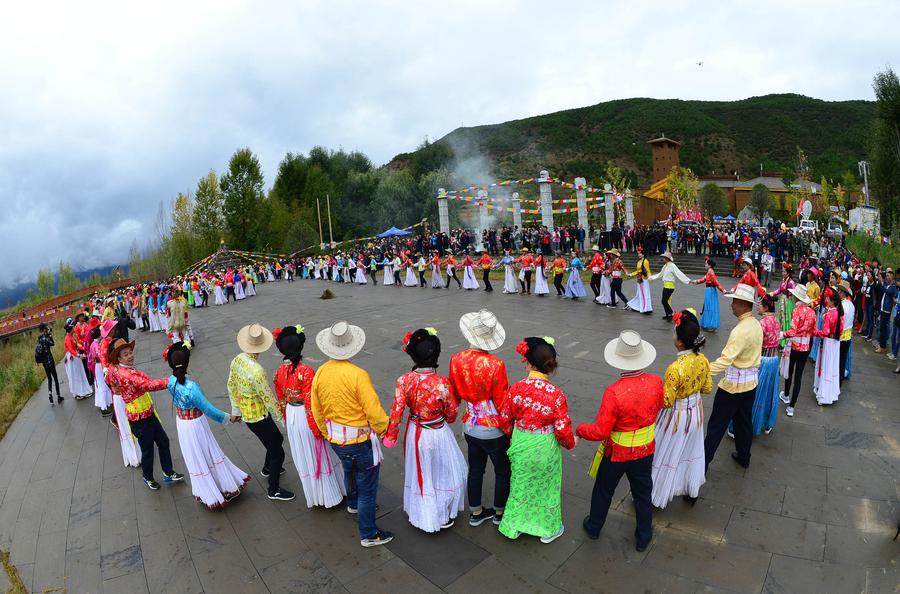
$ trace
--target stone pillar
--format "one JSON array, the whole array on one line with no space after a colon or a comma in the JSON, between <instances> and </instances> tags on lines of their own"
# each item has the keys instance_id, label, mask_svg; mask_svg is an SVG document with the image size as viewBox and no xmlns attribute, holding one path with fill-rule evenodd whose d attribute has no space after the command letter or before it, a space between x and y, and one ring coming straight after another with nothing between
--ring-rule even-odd
<instances>
[{"instance_id":1,"label":"stone pillar","mask_svg":"<svg viewBox=\"0 0 900 594\"><path fill-rule=\"evenodd\" d=\"M479 217L478 220L477 236L475 241L476 249L480 251L485 249L483 242L483 231L489 227L489 220L487 204L487 192L484 190L479 190L477 193L479 199L478 210Z\"/></svg>"},{"instance_id":2,"label":"stone pillar","mask_svg":"<svg viewBox=\"0 0 900 594\"><path fill-rule=\"evenodd\" d=\"M445 234L449 234L450 230L447 191L443 187L438 190L439 231Z\"/></svg>"},{"instance_id":3,"label":"stone pillar","mask_svg":"<svg viewBox=\"0 0 900 594\"><path fill-rule=\"evenodd\" d=\"M606 222L606 232L611 230L615 219L614 214L614 210L612 186L608 183L604 185L604 198Z\"/></svg>"},{"instance_id":4,"label":"stone pillar","mask_svg":"<svg viewBox=\"0 0 900 594\"><path fill-rule=\"evenodd\" d=\"M521 229L522 225L522 221L521 204L520 196L518 192L512 193L513 225Z\"/></svg>"},{"instance_id":5,"label":"stone pillar","mask_svg":"<svg viewBox=\"0 0 900 594\"><path fill-rule=\"evenodd\" d=\"M588 213L586 197L586 179L582 177L577 177L574 181L576 191L577 213L578 225L584 229L587 235L589 227L588 220Z\"/></svg>"},{"instance_id":6,"label":"stone pillar","mask_svg":"<svg viewBox=\"0 0 900 594\"><path fill-rule=\"evenodd\" d=\"M547 227L548 231L552 232L554 228L553 224L552 203L552 194L551 183L548 171L542 169L538 181L540 193L540 201L542 225Z\"/></svg>"},{"instance_id":7,"label":"stone pillar","mask_svg":"<svg viewBox=\"0 0 900 594\"><path fill-rule=\"evenodd\" d=\"M632 229L634 229L633 197L631 189L627 189L625 193L625 201L626 221L626 225Z\"/></svg>"}]
</instances>

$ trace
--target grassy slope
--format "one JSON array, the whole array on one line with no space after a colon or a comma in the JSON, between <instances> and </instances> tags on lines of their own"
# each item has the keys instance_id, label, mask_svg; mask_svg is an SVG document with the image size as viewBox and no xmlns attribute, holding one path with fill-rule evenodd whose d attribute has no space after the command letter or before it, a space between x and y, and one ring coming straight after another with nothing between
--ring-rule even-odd
<instances>
[{"instance_id":1,"label":"grassy slope","mask_svg":"<svg viewBox=\"0 0 900 594\"><path fill-rule=\"evenodd\" d=\"M758 171L761 162L766 169L793 170L798 145L807 152L813 176L839 177L845 171L857 172L856 162L865 155L865 139L874 111L874 103L865 101L828 102L797 95L770 95L731 102L664 100L638 98L614 101L500 124L457 129L437 142L451 145L463 158L480 153L493 163L497 177L532 176L541 168L548 168L552 174L565 178L581 175L591 179L599 179L608 159L631 171L642 186L650 182L651 154L645 142L661 133L682 143L681 163L700 174L739 172L747 177Z\"/></svg>"}]
</instances>

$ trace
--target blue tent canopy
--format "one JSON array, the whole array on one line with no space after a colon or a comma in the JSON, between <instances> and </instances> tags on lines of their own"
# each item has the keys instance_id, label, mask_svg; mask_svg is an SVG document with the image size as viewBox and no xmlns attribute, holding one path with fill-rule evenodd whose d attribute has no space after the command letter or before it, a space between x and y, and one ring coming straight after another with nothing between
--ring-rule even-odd
<instances>
[{"instance_id":1,"label":"blue tent canopy","mask_svg":"<svg viewBox=\"0 0 900 594\"><path fill-rule=\"evenodd\" d=\"M376 236L378 238L384 238L389 237L410 235L414 234L410 231L399 229L393 226L392 227Z\"/></svg>"},{"instance_id":2,"label":"blue tent canopy","mask_svg":"<svg viewBox=\"0 0 900 594\"><path fill-rule=\"evenodd\" d=\"M719 221L736 221L735 217L729 214L730 215L724 216L726 217L718 216L714 217L714 220Z\"/></svg>"}]
</instances>

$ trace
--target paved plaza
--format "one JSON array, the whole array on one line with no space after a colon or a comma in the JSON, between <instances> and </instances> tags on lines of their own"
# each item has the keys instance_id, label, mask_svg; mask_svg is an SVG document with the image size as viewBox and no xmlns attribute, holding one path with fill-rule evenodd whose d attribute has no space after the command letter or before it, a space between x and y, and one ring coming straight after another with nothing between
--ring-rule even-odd
<instances>
[{"instance_id":1,"label":"paved plaza","mask_svg":"<svg viewBox=\"0 0 900 594\"><path fill-rule=\"evenodd\" d=\"M794 419L781 415L772 434L754 439L751 467L744 471L729 458L733 442L725 438L693 509L678 499L654 515L654 539L646 552L635 552L633 510L624 480L599 541L587 540L580 526L589 506L592 481L586 474L596 445L586 442L563 454L563 512L566 534L548 546L527 535L511 542L489 523L471 529L464 512L451 530L429 536L410 526L402 509L403 448L388 449L381 475L379 526L394 532L396 539L385 547L361 549L354 517L340 508L307 510L286 441L287 471L282 484L299 493L294 502L274 502L266 499L262 446L244 425L211 426L225 452L253 477L246 492L224 511L209 511L193 499L188 481L153 492L144 487L139 470L124 467L115 428L98 414L92 399L49 407L44 386L27 404L0 444L0 547L8 550L26 585L35 593L61 587L72 593L393 592L789 592L894 592L900 583L900 542L891 542L900 516L897 479L900 463L900 382L883 356L873 355L871 345L855 338L852 376L834 407L817 407L812 394L812 372L809 365ZM449 290L337 285L316 281L261 284L258 296L236 304L190 312L197 340L190 371L217 407L229 410L225 387L229 363L238 352L235 337L240 326L255 320L271 328L300 321L307 329L306 361L315 368L324 361L313 341L314 333L341 318L364 327L368 344L355 361L370 373L384 405L389 410L395 379L412 365L400 348L403 333L422 326L436 326L443 343L442 373L452 353L466 346L457 325L460 314L484 307L495 312L507 329L507 341L498 354L506 360L512 382L525 375L514 345L525 335L554 335L561 362L554 380L567 394L573 423L594 420L603 388L617 376L603 361L602 346L623 328L634 328L659 349L650 371L661 374L675 357L671 326L660 319L583 302ZM138 333L137 367L157 377L169 374L161 355L166 337ZM168 392L153 396L171 443L176 469L184 472ZM709 337L705 353L711 360L718 355L734 322L723 300L723 329ZM701 306L703 286L677 287L675 307ZM271 375L281 360L274 349L259 358ZM326 286L337 295L333 300L317 299ZM656 282L653 299L657 310L661 286ZM466 452L458 422L453 430Z\"/></svg>"}]
</instances>

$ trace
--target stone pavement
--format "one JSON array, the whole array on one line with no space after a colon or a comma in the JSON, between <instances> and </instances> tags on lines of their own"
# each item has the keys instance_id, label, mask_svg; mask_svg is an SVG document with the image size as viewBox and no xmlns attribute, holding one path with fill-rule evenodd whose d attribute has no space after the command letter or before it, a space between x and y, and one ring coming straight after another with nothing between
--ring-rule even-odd
<instances>
[{"instance_id":1,"label":"stone pavement","mask_svg":"<svg viewBox=\"0 0 900 594\"><path fill-rule=\"evenodd\" d=\"M341 509L307 510L286 442L288 461L284 483L299 493L294 502L271 502L265 497L262 446L243 425L211 426L226 454L254 477L247 491L224 511L209 512L193 499L187 482L152 492L144 487L139 471L123 467L115 429L98 415L91 399L49 407L43 386L22 412L0 444L0 547L8 549L26 584L35 592L62 587L73 593L118 592L435 592L527 591L532 592L699 592L897 592L899 543L891 542L899 518L897 477L900 466L900 400L891 365L858 339L854 346L854 374L836 406L817 408L811 392L812 374L808 371L795 418L780 417L773 434L755 439L751 469L737 468L728 455L732 442L725 438L694 509L677 500L654 515L655 537L647 552L636 553L633 546L634 515L624 480L599 542L586 540L579 524L589 508L591 481L586 474L594 447L586 441L564 456L563 505L566 534L549 546L527 536L511 542L489 525L469 528L464 513L453 529L431 536L411 528L402 510L402 448L388 451L381 477L379 525L397 534L388 547L361 549L354 518ZM670 326L659 317L605 309L591 303L453 290L343 286L314 281L260 285L259 296L237 304L190 312L198 341L190 371L218 407L228 410L225 382L238 328L253 320L272 327L301 321L307 329L306 361L315 367L323 362L312 336L340 317L365 327L369 339L357 363L369 371L388 410L395 380L411 363L400 349L403 332L424 326L438 327L443 343L442 367L465 344L457 326L460 314L483 307L492 309L506 326L508 339L501 352L514 382L525 374L514 346L524 335L555 335L561 364L555 380L567 393L574 423L593 420L602 390L616 375L602 360L602 345L625 327L635 328L658 347L659 357L650 370L661 374L674 356ZM169 373L161 359L164 336L138 334L137 365L155 377ZM183 470L168 393L154 396L179 470ZM706 355L717 357L734 322L724 307L724 328L709 338ZM702 305L702 287L678 287L675 306ZM280 362L275 349L260 358L271 373ZM333 301L316 299L326 286L338 295Z\"/></svg>"}]
</instances>

